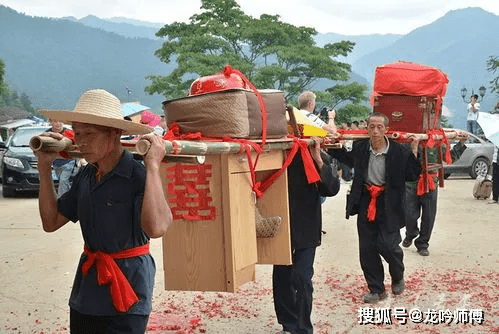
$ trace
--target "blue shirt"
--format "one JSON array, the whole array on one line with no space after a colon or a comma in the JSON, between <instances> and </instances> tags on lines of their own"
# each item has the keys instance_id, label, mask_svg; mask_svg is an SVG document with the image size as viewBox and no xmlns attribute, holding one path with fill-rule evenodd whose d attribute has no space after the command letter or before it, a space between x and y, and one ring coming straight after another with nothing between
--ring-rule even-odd
<instances>
[{"instance_id":1,"label":"blue shirt","mask_svg":"<svg viewBox=\"0 0 499 334\"><path fill-rule=\"evenodd\" d=\"M58 201L58 211L67 218L74 222L79 221L85 245L92 251L103 251L112 253L146 244L150 240L142 228L140 223L141 207L143 199L145 186L145 167L137 162L127 150L122 156L117 166L97 183L95 177L96 167L88 164L76 175L71 189L60 197ZM69 303L70 307L83 314L105 316L121 314L114 309L108 285L98 286L94 264L86 277L82 274L81 267L87 256L82 254L77 270ZM129 281L139 300L127 313L146 315L151 312L151 302L155 271L155 265L153 257L149 254L128 259L119 259L115 260Z\"/></svg>"}]
</instances>

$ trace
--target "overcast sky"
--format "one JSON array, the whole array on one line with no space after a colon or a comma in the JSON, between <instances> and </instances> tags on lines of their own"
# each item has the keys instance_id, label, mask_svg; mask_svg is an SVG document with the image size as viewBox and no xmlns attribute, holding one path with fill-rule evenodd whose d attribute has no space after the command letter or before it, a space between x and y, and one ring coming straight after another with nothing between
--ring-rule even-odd
<instances>
[{"instance_id":1,"label":"overcast sky","mask_svg":"<svg viewBox=\"0 0 499 334\"><path fill-rule=\"evenodd\" d=\"M391 33L396 34L406 34L419 27L431 23L451 10L470 7L480 7L499 16L499 0L341 0L237 0L244 12L249 15L256 17L263 13L270 14L279 14L282 21L295 25L313 27L321 33L331 32L350 35L383 34ZM0 4L31 16L50 17L74 16L79 19L88 15L94 15L101 18L124 17L145 21L165 24L177 21L187 21L190 16L200 12L201 0L51 0L0 0Z\"/></svg>"}]
</instances>

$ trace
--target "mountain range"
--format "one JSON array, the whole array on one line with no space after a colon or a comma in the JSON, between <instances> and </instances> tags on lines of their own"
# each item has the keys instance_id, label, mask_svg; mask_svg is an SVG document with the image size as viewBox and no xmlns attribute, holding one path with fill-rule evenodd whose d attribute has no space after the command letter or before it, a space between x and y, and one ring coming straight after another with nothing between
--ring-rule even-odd
<instances>
[{"instance_id":1,"label":"mountain range","mask_svg":"<svg viewBox=\"0 0 499 334\"><path fill-rule=\"evenodd\" d=\"M151 83L145 77L151 74L167 75L175 65L162 63L153 53L161 47L162 41L154 35L163 24L132 20L124 18L102 19L91 15L79 20L70 16L62 19L31 17L0 5L0 52L0 58L6 63L6 81L12 89L27 93L36 108L53 109L71 109L83 91L92 88L105 88L123 101L138 101L151 107L159 113L161 104L165 97L147 95L143 88ZM354 50L346 57L337 60L352 64L352 80L372 86L375 67L400 60L409 61L436 67L448 74L449 82L444 103L451 113L450 123L459 128L465 127L466 107L459 93L462 87L475 91L482 85L488 88L482 103L482 110L491 110L499 98L490 92L489 83L494 75L485 69L488 56L498 56L499 37L496 33L499 27L499 17L480 8L467 8L452 11L430 24L418 28L405 35L341 35L333 33L315 35L317 45L344 40L349 40L356 43ZM316 88L324 88L325 82L320 82Z\"/></svg>"}]
</instances>

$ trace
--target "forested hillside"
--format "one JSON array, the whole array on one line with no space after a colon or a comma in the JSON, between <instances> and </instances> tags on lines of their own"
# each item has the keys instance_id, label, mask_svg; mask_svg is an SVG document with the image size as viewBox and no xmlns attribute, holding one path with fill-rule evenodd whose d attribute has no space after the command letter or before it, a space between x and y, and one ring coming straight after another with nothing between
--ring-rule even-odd
<instances>
[{"instance_id":1,"label":"forested hillside","mask_svg":"<svg viewBox=\"0 0 499 334\"><path fill-rule=\"evenodd\" d=\"M137 100L146 105L159 108L164 97L158 96L148 96L143 89L150 83L144 78L148 75L169 72L169 67L160 61L153 54L161 46L161 41L142 38L128 38L98 29L88 27L76 22L26 16L1 5L0 7L0 58L4 60L6 71L6 81L11 88L27 94L35 107L63 109L72 108L83 91L92 88L104 88L124 101ZM131 89L131 94L127 94L126 88Z\"/></svg>"}]
</instances>

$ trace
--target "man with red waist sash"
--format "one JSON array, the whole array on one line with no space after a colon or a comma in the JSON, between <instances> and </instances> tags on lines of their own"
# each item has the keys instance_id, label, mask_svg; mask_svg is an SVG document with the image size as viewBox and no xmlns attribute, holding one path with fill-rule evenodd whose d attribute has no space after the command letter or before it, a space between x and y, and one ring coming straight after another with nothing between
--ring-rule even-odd
<instances>
[{"instance_id":1,"label":"man with red waist sash","mask_svg":"<svg viewBox=\"0 0 499 334\"><path fill-rule=\"evenodd\" d=\"M75 142L88 164L78 172L69 191L56 200L50 169L53 154L37 151L40 180L39 206L43 229L47 232L53 232L64 226L68 221L79 222L84 240L83 253L80 259L69 302L70 310L70 333L144 333L150 312L155 273L155 263L149 251L149 239L161 237L165 233L172 220L170 209L165 199L159 172L159 167L165 153L164 141L152 133L153 129L148 126L124 120L121 111L120 101L106 90L92 89L82 95L73 111L46 110L41 112L44 116L72 124ZM144 158L144 165L134 160L131 154L122 148L120 138L122 134L141 135L151 142L151 148ZM47 132L42 135L62 139L60 134Z\"/></svg>"},{"instance_id":2,"label":"man with red waist sash","mask_svg":"<svg viewBox=\"0 0 499 334\"><path fill-rule=\"evenodd\" d=\"M347 217L357 214L357 227L359 239L359 253L361 266L370 292L364 296L364 303L375 303L387 297L384 282L384 270L381 256L388 263L392 286L392 292L396 295L402 294L405 286L404 279L403 251L400 245L401 240L400 230L404 225L404 203L405 181L417 180L420 170L420 163L417 158L418 139L412 137L411 149L388 139L385 135L388 129L388 118L382 113L373 113L368 117L367 124L369 139L356 141L351 151L341 150L335 150L331 152L332 156L354 168L355 173L350 192L347 198Z\"/></svg>"}]
</instances>

